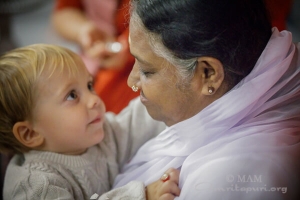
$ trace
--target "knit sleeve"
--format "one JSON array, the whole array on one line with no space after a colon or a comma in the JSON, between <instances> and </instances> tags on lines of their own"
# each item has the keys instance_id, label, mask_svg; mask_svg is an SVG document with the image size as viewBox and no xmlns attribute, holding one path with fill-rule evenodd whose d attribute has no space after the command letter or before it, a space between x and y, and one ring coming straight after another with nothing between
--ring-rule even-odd
<instances>
[{"instance_id":1,"label":"knit sleeve","mask_svg":"<svg viewBox=\"0 0 300 200\"><path fill-rule=\"evenodd\" d=\"M30 200L51 199L66 199L70 200L75 198L71 187L67 181L60 176L50 172L41 173L37 171L32 173L26 176L20 181L15 186L13 190L9 199L17 199ZM83 200L83 195L82 198Z\"/></svg>"}]
</instances>

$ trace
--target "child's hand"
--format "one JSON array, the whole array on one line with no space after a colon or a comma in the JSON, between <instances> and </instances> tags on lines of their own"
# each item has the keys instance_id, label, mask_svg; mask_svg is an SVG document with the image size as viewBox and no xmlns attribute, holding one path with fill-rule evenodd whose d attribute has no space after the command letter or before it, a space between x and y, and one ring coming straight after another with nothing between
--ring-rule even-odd
<instances>
[{"instance_id":1,"label":"child's hand","mask_svg":"<svg viewBox=\"0 0 300 200\"><path fill-rule=\"evenodd\" d=\"M151 184L146 187L146 194L147 200L173 200L175 197L180 195L180 190L178 186L179 178L179 170L171 168L170 169L166 171L164 175L162 175L161 179Z\"/></svg>"}]
</instances>

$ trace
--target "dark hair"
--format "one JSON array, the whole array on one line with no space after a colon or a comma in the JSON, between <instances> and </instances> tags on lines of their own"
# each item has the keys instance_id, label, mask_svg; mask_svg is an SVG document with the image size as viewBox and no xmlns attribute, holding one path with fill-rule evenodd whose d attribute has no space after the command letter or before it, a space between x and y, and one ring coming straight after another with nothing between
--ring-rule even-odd
<instances>
[{"instance_id":1,"label":"dark hair","mask_svg":"<svg viewBox=\"0 0 300 200\"><path fill-rule=\"evenodd\" d=\"M263 0L132 0L132 11L137 13L143 24L148 31L158 34L161 38L163 44L168 49L177 57L181 59L189 59L204 56L210 56L219 59L224 66L225 76L225 81L229 84L229 88L233 86L250 73L267 43L271 35L271 23Z\"/></svg>"}]
</instances>

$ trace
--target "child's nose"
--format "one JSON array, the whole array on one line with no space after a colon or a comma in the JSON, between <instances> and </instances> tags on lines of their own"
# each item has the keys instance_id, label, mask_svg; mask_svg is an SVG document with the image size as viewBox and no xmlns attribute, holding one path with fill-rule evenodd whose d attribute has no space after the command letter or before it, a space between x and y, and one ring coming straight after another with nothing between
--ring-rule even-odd
<instances>
[{"instance_id":1,"label":"child's nose","mask_svg":"<svg viewBox=\"0 0 300 200\"><path fill-rule=\"evenodd\" d=\"M89 100L88 102L89 108L94 108L100 106L104 108L102 109L106 109L103 107L105 107L103 102L101 98L96 94L91 93L89 96Z\"/></svg>"}]
</instances>

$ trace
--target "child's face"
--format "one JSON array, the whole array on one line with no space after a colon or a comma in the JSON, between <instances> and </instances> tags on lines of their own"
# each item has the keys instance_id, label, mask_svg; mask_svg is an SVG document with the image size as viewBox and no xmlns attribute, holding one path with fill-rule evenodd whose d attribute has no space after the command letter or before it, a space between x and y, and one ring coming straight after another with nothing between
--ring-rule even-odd
<instances>
[{"instance_id":1,"label":"child's face","mask_svg":"<svg viewBox=\"0 0 300 200\"><path fill-rule=\"evenodd\" d=\"M73 76L69 76L67 69L62 73L55 72L49 79L41 77L40 85L37 90L38 92L37 103L34 109L33 120L33 130L42 135L45 139L45 145L42 150L66 154L82 154L87 148L99 143L103 139L104 135L103 127L105 108L104 104L101 99L97 96L93 90L92 83L93 79L83 64L78 64L79 72Z\"/></svg>"}]
</instances>

